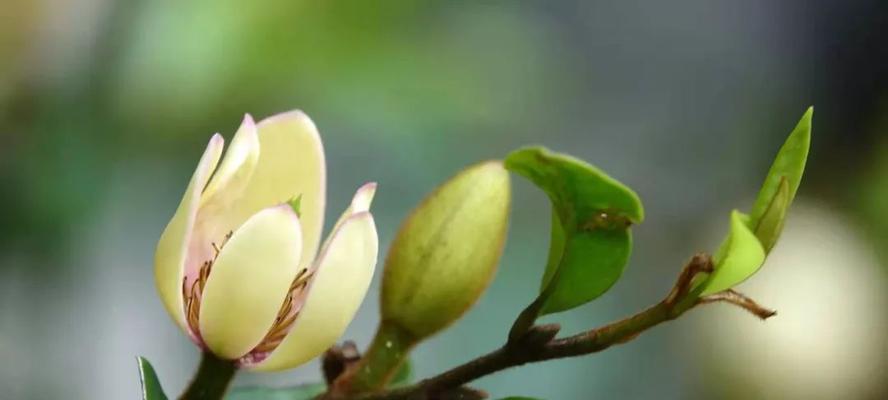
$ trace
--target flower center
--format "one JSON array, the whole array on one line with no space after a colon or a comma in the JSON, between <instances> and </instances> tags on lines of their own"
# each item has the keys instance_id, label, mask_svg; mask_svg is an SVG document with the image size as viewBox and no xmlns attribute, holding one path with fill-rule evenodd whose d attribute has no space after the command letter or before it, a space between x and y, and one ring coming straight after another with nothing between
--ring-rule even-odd
<instances>
[{"instance_id":1,"label":"flower center","mask_svg":"<svg viewBox=\"0 0 888 400\"><path fill-rule=\"evenodd\" d=\"M304 299L302 295L306 291L310 278L314 275L313 271L309 272L307 268L303 268L297 275L290 287L283 304L279 310L278 314L272 327L257 347L251 353L262 353L269 352L278 346L287 334L289 330L299 313Z\"/></svg>"},{"instance_id":2,"label":"flower center","mask_svg":"<svg viewBox=\"0 0 888 400\"><path fill-rule=\"evenodd\" d=\"M303 305L308 285L315 272L304 267L295 277L279 310L270 330L258 345L245 357L245 361L250 360L256 361L263 358L280 344L289 331ZM214 242L211 243L214 253L212 259L203 262L196 277L189 286L187 275L183 280L182 289L184 301L184 309L187 323L198 341L202 343L199 326L199 313L203 291L214 264L222 249L234 233L230 230L218 245Z\"/></svg>"},{"instance_id":3,"label":"flower center","mask_svg":"<svg viewBox=\"0 0 888 400\"><path fill-rule=\"evenodd\" d=\"M213 258L204 262L201 266L197 277L189 287L187 275L183 280L182 291L183 289L184 308L186 320L193 333L199 338L199 313L202 296L203 291L212 268L222 249L231 237L233 232L229 231L218 246L215 242L211 242L214 252Z\"/></svg>"}]
</instances>

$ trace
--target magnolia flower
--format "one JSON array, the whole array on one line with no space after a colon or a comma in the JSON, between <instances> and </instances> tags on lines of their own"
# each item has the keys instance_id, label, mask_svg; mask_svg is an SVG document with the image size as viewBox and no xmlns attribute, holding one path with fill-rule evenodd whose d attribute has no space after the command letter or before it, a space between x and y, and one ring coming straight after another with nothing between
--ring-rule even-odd
<instances>
[{"instance_id":1,"label":"magnolia flower","mask_svg":"<svg viewBox=\"0 0 888 400\"><path fill-rule=\"evenodd\" d=\"M213 136L200 160L177 211L161 236L155 255L155 278L160 296L168 312L197 345L223 359L232 360L239 366L260 370L278 370L297 366L313 358L335 343L353 317L367 290L377 261L378 239L374 221L369 209L375 190L375 182L361 187L318 251L325 203L325 165L322 144L313 122L299 110L267 118L257 124L247 114L220 164L224 141L219 134Z\"/></svg>"}]
</instances>

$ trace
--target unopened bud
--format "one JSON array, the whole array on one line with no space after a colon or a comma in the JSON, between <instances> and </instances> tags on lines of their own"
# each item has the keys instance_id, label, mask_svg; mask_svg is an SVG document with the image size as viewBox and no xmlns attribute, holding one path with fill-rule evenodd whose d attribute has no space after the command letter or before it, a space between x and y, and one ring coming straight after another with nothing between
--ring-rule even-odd
<instances>
[{"instance_id":1,"label":"unopened bud","mask_svg":"<svg viewBox=\"0 0 888 400\"><path fill-rule=\"evenodd\" d=\"M500 161L489 161L469 167L440 186L423 201L404 222L394 240L386 261L382 290L382 317L384 322L397 325L419 340L441 330L460 317L476 302L494 275L505 241L510 200L510 185L508 173Z\"/></svg>"}]
</instances>

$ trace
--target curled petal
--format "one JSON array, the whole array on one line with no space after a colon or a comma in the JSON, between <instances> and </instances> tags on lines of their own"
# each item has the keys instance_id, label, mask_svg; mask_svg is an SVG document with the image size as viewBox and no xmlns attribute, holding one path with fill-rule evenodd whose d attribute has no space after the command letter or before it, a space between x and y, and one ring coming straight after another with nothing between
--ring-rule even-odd
<instances>
[{"instance_id":1,"label":"curled petal","mask_svg":"<svg viewBox=\"0 0 888 400\"><path fill-rule=\"evenodd\" d=\"M374 182L369 182L360 187L356 192L346 212L351 214L369 211L371 205L376 192L377 184Z\"/></svg>"},{"instance_id":2,"label":"curled petal","mask_svg":"<svg viewBox=\"0 0 888 400\"><path fill-rule=\"evenodd\" d=\"M260 155L256 127L251 117L246 115L240 127L234 136L217 170L203 192L193 234L190 241L185 267L186 284L191 285L198 274L202 263L215 255L214 246L219 246L228 233L240 226L249 216L242 218L231 210L238 203L252 175Z\"/></svg>"},{"instance_id":3,"label":"curled petal","mask_svg":"<svg viewBox=\"0 0 888 400\"><path fill-rule=\"evenodd\" d=\"M251 116L246 114L241 125L235 134L222 161L202 195L202 204L206 203L219 194L219 190L233 184L245 185L254 166L259 157L259 145L256 126ZM246 166L252 167L248 170L244 170Z\"/></svg>"},{"instance_id":4,"label":"curled petal","mask_svg":"<svg viewBox=\"0 0 888 400\"><path fill-rule=\"evenodd\" d=\"M183 300L181 288L184 274L184 265L188 247L199 204L201 192L207 183L220 158L224 144L224 139L216 133L210 140L194 172L177 210L161 236L155 254L155 281L162 301L166 309L182 329L191 334L186 324L183 309Z\"/></svg>"},{"instance_id":5,"label":"curled petal","mask_svg":"<svg viewBox=\"0 0 888 400\"><path fill-rule=\"evenodd\" d=\"M351 202L344 212L342 213L330 232L335 232L347 218L357 213L369 211L371 205L377 188L377 182L368 182L358 188L353 197ZM334 235L331 233L323 243L322 248L326 247Z\"/></svg>"},{"instance_id":6,"label":"curled petal","mask_svg":"<svg viewBox=\"0 0 888 400\"><path fill-rule=\"evenodd\" d=\"M235 359L246 354L258 344L273 325L279 309L289 291L291 283L297 274L301 255L301 227L298 217L288 204L265 209L254 215L241 226L222 249L214 263L202 296L199 318L200 333L204 342L214 354L227 359Z\"/></svg>"},{"instance_id":7,"label":"curled petal","mask_svg":"<svg viewBox=\"0 0 888 400\"><path fill-rule=\"evenodd\" d=\"M364 211L352 215L344 220L332 234L326 245L322 249L316 264L316 274L302 309L291 330L281 343L265 360L251 367L258 370L278 370L295 367L312 359L331 346L342 334L354 316L369 286L377 260L378 238L372 215L368 212Z\"/></svg>"}]
</instances>

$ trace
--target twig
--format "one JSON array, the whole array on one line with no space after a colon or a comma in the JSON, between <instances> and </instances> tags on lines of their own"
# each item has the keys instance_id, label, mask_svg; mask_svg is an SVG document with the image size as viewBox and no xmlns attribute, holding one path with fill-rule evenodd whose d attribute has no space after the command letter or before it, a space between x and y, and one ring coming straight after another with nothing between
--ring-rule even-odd
<instances>
[{"instance_id":1,"label":"twig","mask_svg":"<svg viewBox=\"0 0 888 400\"><path fill-rule=\"evenodd\" d=\"M712 272L713 266L711 257L705 254L696 254L686 265L669 294L659 303L635 315L598 328L560 339L554 339L560 328L557 324L531 326L520 338L516 336L514 327L506 344L501 348L433 377L425 379L413 385L385 391L360 395L351 398L362 400L432 400L447 397L448 393L460 390L466 384L478 378L506 369L534 362L592 354L632 340L645 331L664 322L675 319L698 305L716 302L725 302L739 306L763 319L773 316L775 312L760 306L752 300L737 292L729 290L700 298L695 290L696 279L702 274ZM332 395L328 394L325 399L337 399Z\"/></svg>"},{"instance_id":2,"label":"twig","mask_svg":"<svg viewBox=\"0 0 888 400\"><path fill-rule=\"evenodd\" d=\"M731 289L704 297L700 299L700 304L705 304L719 302L724 302L738 306L744 309L763 320L765 320L777 314L777 312L766 308L760 305L753 300L742 294Z\"/></svg>"}]
</instances>

